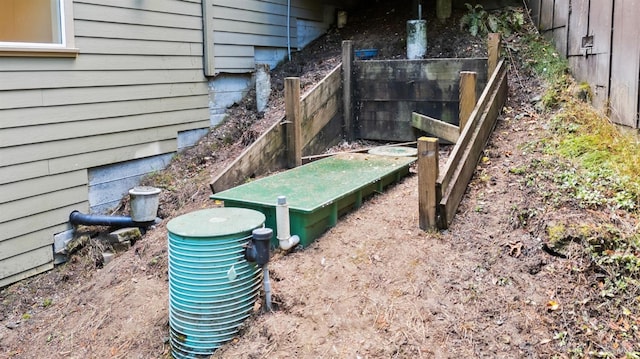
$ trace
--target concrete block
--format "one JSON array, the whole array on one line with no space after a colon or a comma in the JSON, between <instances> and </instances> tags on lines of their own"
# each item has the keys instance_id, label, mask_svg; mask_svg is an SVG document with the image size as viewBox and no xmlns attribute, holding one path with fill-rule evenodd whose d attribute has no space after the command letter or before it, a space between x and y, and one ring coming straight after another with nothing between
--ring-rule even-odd
<instances>
[{"instance_id":1,"label":"concrete block","mask_svg":"<svg viewBox=\"0 0 640 359\"><path fill-rule=\"evenodd\" d=\"M54 235L54 253L65 254L67 250L67 245L73 238L74 234L74 230L69 230L55 234Z\"/></svg>"},{"instance_id":2,"label":"concrete block","mask_svg":"<svg viewBox=\"0 0 640 359\"><path fill-rule=\"evenodd\" d=\"M127 242L131 243L136 241L142 238L141 232L139 228L122 228L109 233L109 242L113 244L114 243L120 243Z\"/></svg>"}]
</instances>

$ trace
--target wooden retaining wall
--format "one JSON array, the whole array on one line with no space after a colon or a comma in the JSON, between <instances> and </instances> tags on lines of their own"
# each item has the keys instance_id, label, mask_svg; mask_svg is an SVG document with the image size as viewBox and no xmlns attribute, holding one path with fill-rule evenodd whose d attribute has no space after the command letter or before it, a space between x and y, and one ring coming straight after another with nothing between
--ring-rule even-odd
<instances>
[{"instance_id":1,"label":"wooden retaining wall","mask_svg":"<svg viewBox=\"0 0 640 359\"><path fill-rule=\"evenodd\" d=\"M210 187L214 194L243 183L246 179L262 175L273 171L295 166L289 164L288 153L292 152L297 153L296 158L300 158L305 154L312 154L337 144L342 138L342 101L341 72L342 66L338 65L319 83L303 96L299 96L299 78L297 82L298 89L290 88L297 78L288 78L285 84L285 93L289 94L296 93L295 97L290 96L286 98L287 113L295 113L294 116L285 117L274 124L250 146L245 149L241 155L212 180ZM287 143L297 145L298 149L289 151ZM299 125L299 131L294 127ZM297 131L298 135L294 136Z\"/></svg>"},{"instance_id":2,"label":"wooden retaining wall","mask_svg":"<svg viewBox=\"0 0 640 359\"><path fill-rule=\"evenodd\" d=\"M211 188L214 193L230 188L249 178L277 170L301 165L303 156L320 152L344 138L357 138L396 141L414 141L425 128L418 125L425 120L438 128L434 132L449 134L453 129L459 133L442 137L456 143L444 169L440 174L437 157L438 139L421 137L418 144L420 227L424 229L447 228L451 222L507 97L507 67L504 60L499 60L500 40L494 33L489 39L489 59L398 60L384 61L353 61L351 44L345 41L343 57L347 62L338 66L305 96L300 96L300 78L286 78L285 83L286 117L274 125L211 182ZM477 89L482 93L476 102Z\"/></svg>"},{"instance_id":3,"label":"wooden retaining wall","mask_svg":"<svg viewBox=\"0 0 640 359\"><path fill-rule=\"evenodd\" d=\"M420 203L420 226L424 229L446 229L452 221L460 202L473 175L484 148L495 125L500 111L506 100L507 94L507 66L503 60L499 61L487 85L483 91L466 124L461 130L459 137L448 159L443 171L439 172L437 153L437 141L433 138L421 137L418 142L419 156L418 162Z\"/></svg>"},{"instance_id":4,"label":"wooden retaining wall","mask_svg":"<svg viewBox=\"0 0 640 359\"><path fill-rule=\"evenodd\" d=\"M460 72L465 71L478 73L476 93L480 93L487 82L487 58L456 58L454 59L391 60L355 61L353 77L355 104L354 124L355 138L388 141L414 141L421 134L411 126L411 112L416 112L454 124L458 125L459 87Z\"/></svg>"}]
</instances>

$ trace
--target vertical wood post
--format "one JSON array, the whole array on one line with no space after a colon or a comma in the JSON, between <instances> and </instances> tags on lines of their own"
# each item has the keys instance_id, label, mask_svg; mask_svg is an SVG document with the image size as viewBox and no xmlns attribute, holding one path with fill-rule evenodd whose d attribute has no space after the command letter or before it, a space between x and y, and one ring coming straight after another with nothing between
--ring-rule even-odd
<instances>
[{"instance_id":1,"label":"vertical wood post","mask_svg":"<svg viewBox=\"0 0 640 359\"><path fill-rule=\"evenodd\" d=\"M293 168L302 165L302 144L301 121L300 94L300 78L296 77L287 77L285 80L285 106L286 126L285 130L286 138L287 163L289 168Z\"/></svg>"},{"instance_id":2,"label":"vertical wood post","mask_svg":"<svg viewBox=\"0 0 640 359\"><path fill-rule=\"evenodd\" d=\"M418 180L419 202L419 225L422 230L437 229L437 205L436 182L439 174L438 159L438 139L429 137L420 137L418 140Z\"/></svg>"},{"instance_id":3,"label":"vertical wood post","mask_svg":"<svg viewBox=\"0 0 640 359\"><path fill-rule=\"evenodd\" d=\"M469 118L475 107L477 96L476 90L477 72L463 71L460 74L459 106L459 131L462 132L466 125Z\"/></svg>"},{"instance_id":4,"label":"vertical wood post","mask_svg":"<svg viewBox=\"0 0 640 359\"><path fill-rule=\"evenodd\" d=\"M490 78L497 66L500 57L501 49L501 38L499 33L489 33L488 38L488 78Z\"/></svg>"},{"instance_id":5,"label":"vertical wood post","mask_svg":"<svg viewBox=\"0 0 640 359\"><path fill-rule=\"evenodd\" d=\"M344 133L345 137L348 141L352 141L354 138L353 113L353 106L352 101L353 97L352 80L352 67L354 59L353 45L352 41L342 41L342 65L343 87L343 103Z\"/></svg>"}]
</instances>

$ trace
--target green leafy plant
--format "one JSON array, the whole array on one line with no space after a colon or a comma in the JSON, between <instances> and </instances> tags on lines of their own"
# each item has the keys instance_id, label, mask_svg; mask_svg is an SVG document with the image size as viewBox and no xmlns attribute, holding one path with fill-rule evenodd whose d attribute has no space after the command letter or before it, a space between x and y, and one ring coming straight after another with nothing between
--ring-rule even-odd
<instances>
[{"instance_id":1,"label":"green leafy plant","mask_svg":"<svg viewBox=\"0 0 640 359\"><path fill-rule=\"evenodd\" d=\"M478 4L474 6L468 3L464 3L468 10L468 12L461 17L460 22L460 26L463 31L466 27L472 36L484 35L488 33L490 28L489 21L489 15L482 5ZM492 17L492 24L497 26L497 24Z\"/></svg>"},{"instance_id":2,"label":"green leafy plant","mask_svg":"<svg viewBox=\"0 0 640 359\"><path fill-rule=\"evenodd\" d=\"M513 8L508 8L503 11L491 12L487 12L482 5L478 4L474 6L465 2L468 12L461 17L460 22L460 26L462 30L467 29L472 36L484 36L490 32L498 32L505 36L510 36L514 31L518 31L522 29L525 23L525 17L522 10Z\"/></svg>"}]
</instances>

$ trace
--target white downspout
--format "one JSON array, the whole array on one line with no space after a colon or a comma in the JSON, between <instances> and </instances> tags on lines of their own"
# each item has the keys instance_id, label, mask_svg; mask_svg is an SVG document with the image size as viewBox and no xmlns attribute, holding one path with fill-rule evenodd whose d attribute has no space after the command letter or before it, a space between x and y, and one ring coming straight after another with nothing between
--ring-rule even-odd
<instances>
[{"instance_id":1,"label":"white downspout","mask_svg":"<svg viewBox=\"0 0 640 359\"><path fill-rule=\"evenodd\" d=\"M277 237L279 244L280 248L286 251L294 247L299 244L300 240L299 236L295 235L291 236L290 231L289 209L286 200L286 196L280 196L277 198L276 213Z\"/></svg>"},{"instance_id":2,"label":"white downspout","mask_svg":"<svg viewBox=\"0 0 640 359\"><path fill-rule=\"evenodd\" d=\"M291 6L291 0L288 0L287 3L287 43L288 57L288 61L291 61L291 43L290 26Z\"/></svg>"}]
</instances>

